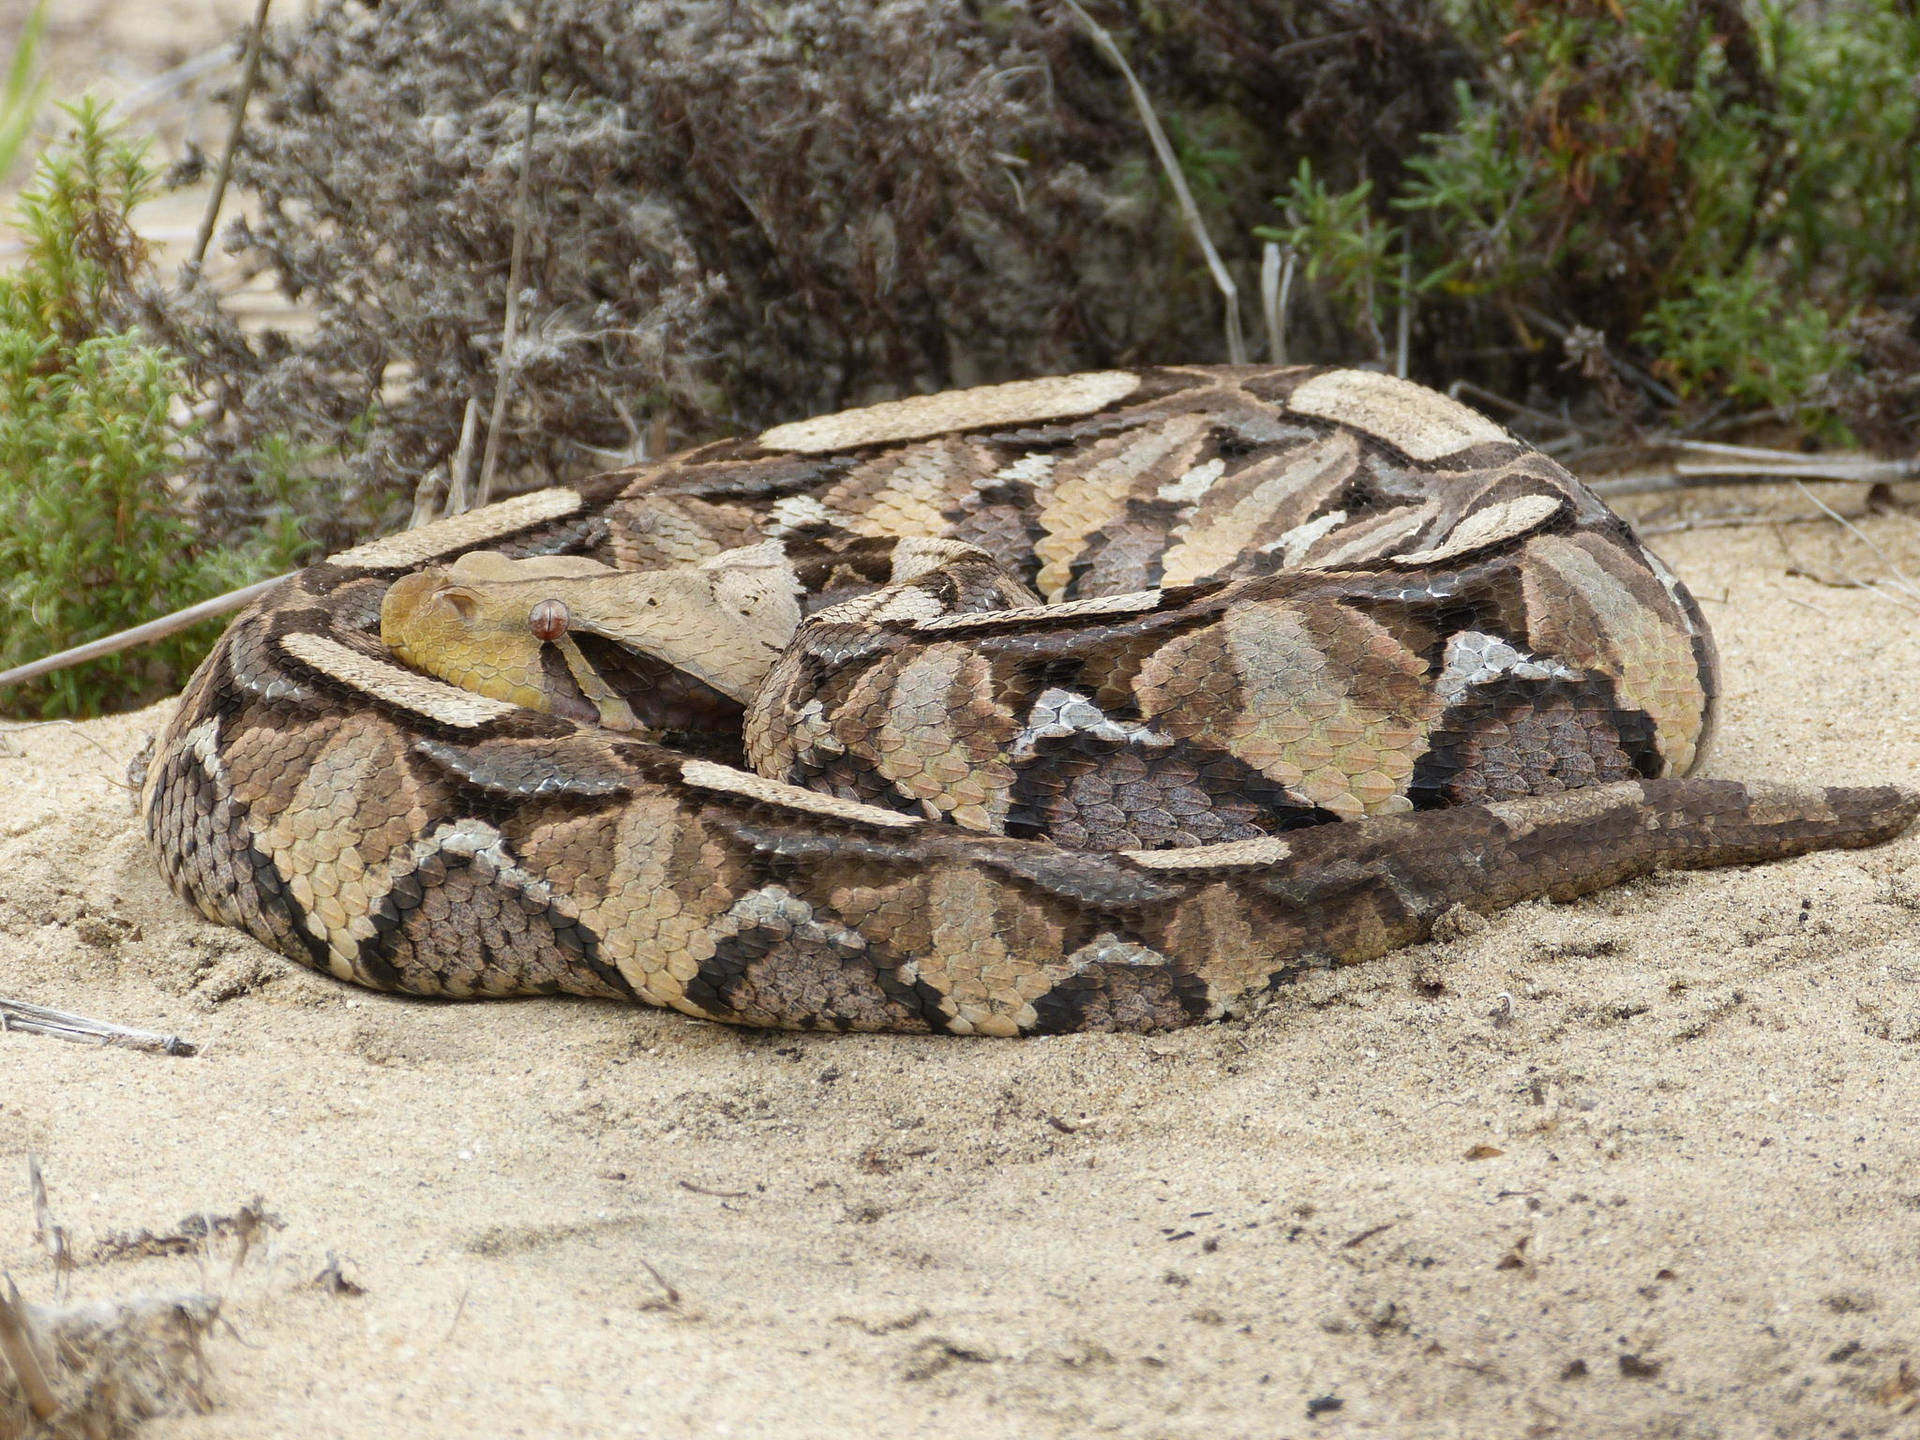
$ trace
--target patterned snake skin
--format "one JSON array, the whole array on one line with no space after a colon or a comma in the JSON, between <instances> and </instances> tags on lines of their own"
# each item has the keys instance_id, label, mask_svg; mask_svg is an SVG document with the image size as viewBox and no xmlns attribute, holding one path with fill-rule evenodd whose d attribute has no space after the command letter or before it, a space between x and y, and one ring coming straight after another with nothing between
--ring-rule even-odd
<instances>
[{"instance_id":1,"label":"patterned snake skin","mask_svg":"<svg viewBox=\"0 0 1920 1440\"><path fill-rule=\"evenodd\" d=\"M1161 1029L1243 1012L1302 969L1363 960L1422 938L1447 909L1576 896L1653 869L1743 863L1890 838L1913 819L1920 797L1894 787L1796 790L1684 778L1707 746L1716 702L1715 654L1695 601L1616 516L1558 465L1463 406L1406 381L1354 370L1191 368L1099 372L911 399L790 425L580 485L535 493L340 553L292 578L236 620L184 693L141 788L146 828L172 886L208 916L337 978L408 993L459 996L566 992L633 999L749 1026L990 1034ZM465 675L457 640L417 661L382 601L450 616L503 613L475 691L422 672ZM727 615L752 632L682 631L676 586L718 606L743 554L761 580ZM660 650L631 642L634 615L666 617Z\"/></svg>"}]
</instances>

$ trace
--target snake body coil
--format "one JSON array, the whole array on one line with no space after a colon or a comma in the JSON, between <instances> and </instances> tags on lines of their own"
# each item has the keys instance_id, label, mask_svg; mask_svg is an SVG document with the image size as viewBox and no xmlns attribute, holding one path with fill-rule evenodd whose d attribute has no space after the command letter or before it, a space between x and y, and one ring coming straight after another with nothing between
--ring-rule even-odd
<instances>
[{"instance_id":1,"label":"snake body coil","mask_svg":"<svg viewBox=\"0 0 1920 1440\"><path fill-rule=\"evenodd\" d=\"M1356 370L1191 368L1099 372L911 399L802 422L573 487L543 491L356 548L300 573L238 618L191 682L149 768L141 796L148 832L172 886L207 914L314 968L375 988L454 996L566 992L644 1000L715 1020L767 1026L992 1034L1173 1027L1245 1009L1302 968L1361 960L1421 938L1453 904L1486 910L1545 893L1565 899L1658 867L1739 863L1888 838L1913 819L1916 797L1893 788L1791 790L1685 778L1708 745L1717 666L1699 607L1619 519L1558 465L1467 408L1408 382ZM473 692L407 666L381 638L381 604L398 580L457 598L467 573L534 577L518 634L526 702ZM672 660L604 638L591 596L656 594L690 583L760 628L730 648L667 629ZM743 554L758 567L747 599L725 591Z\"/></svg>"}]
</instances>

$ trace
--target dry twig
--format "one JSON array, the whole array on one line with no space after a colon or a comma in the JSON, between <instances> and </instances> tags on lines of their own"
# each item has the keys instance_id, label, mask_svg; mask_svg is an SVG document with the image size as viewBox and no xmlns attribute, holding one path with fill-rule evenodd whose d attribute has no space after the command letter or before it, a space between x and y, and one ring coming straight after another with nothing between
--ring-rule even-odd
<instances>
[{"instance_id":1,"label":"dry twig","mask_svg":"<svg viewBox=\"0 0 1920 1440\"><path fill-rule=\"evenodd\" d=\"M1888 568L1892 579L1886 582L1866 581L1859 582L1862 586L1879 594L1878 585L1885 582L1910 602L1920 604L1920 585L1894 562L1881 547L1863 532L1850 520L1831 509L1802 483L1796 480L1795 484L1806 498L1828 518L1839 524L1859 541Z\"/></svg>"},{"instance_id":2,"label":"dry twig","mask_svg":"<svg viewBox=\"0 0 1920 1440\"><path fill-rule=\"evenodd\" d=\"M1464 394L1498 406L1511 413L1536 424L1552 426L1566 431L1573 435L1584 437L1585 432L1570 420L1528 406L1472 382L1463 379L1452 382L1446 390L1450 397L1458 399Z\"/></svg>"},{"instance_id":3,"label":"dry twig","mask_svg":"<svg viewBox=\"0 0 1920 1440\"><path fill-rule=\"evenodd\" d=\"M35 1221L35 1236L54 1264L57 1286L63 1286L76 1265L68 1247L65 1230L53 1218L42 1171L37 1156L29 1152L28 1159L29 1180Z\"/></svg>"},{"instance_id":4,"label":"dry twig","mask_svg":"<svg viewBox=\"0 0 1920 1440\"><path fill-rule=\"evenodd\" d=\"M640 1257L640 1263L663 1292L663 1300L643 1302L641 1309L664 1309L677 1310L682 1307L683 1299L681 1292L647 1259Z\"/></svg>"},{"instance_id":5,"label":"dry twig","mask_svg":"<svg viewBox=\"0 0 1920 1440\"><path fill-rule=\"evenodd\" d=\"M474 509L490 502L501 441L501 432L515 365L513 355L519 323L519 298L523 275L530 210L530 179L538 110L541 40L537 39L528 63L526 118L515 201L514 229L509 268L505 314L488 435L478 483L471 503ZM453 507L451 489L447 514L459 513ZM455 475L456 485L464 477ZM463 427L463 448L467 444Z\"/></svg>"},{"instance_id":6,"label":"dry twig","mask_svg":"<svg viewBox=\"0 0 1920 1440\"><path fill-rule=\"evenodd\" d=\"M1264 245L1261 276L1263 314L1266 325L1270 362L1279 367L1288 364L1286 338L1288 304L1297 263L1297 254L1289 248L1285 253L1276 242L1269 241Z\"/></svg>"},{"instance_id":7,"label":"dry twig","mask_svg":"<svg viewBox=\"0 0 1920 1440\"><path fill-rule=\"evenodd\" d=\"M1677 521L1634 525L1634 532L1641 537L1723 528L1744 528L1765 525L1779 525L1824 522L1825 516L1794 515L1784 516L1761 513L1739 513L1694 517Z\"/></svg>"},{"instance_id":8,"label":"dry twig","mask_svg":"<svg viewBox=\"0 0 1920 1440\"><path fill-rule=\"evenodd\" d=\"M748 1198L750 1191L732 1191L712 1189L684 1179L678 1179L676 1183L678 1187L691 1193L718 1198Z\"/></svg>"},{"instance_id":9,"label":"dry twig","mask_svg":"<svg viewBox=\"0 0 1920 1440\"><path fill-rule=\"evenodd\" d=\"M281 575L213 598L133 628L0 672L0 687L21 683L66 668L165 638L200 622L240 609L289 577Z\"/></svg>"},{"instance_id":10,"label":"dry twig","mask_svg":"<svg viewBox=\"0 0 1920 1440\"><path fill-rule=\"evenodd\" d=\"M17 1287L9 1275L6 1279L6 1293L0 1296L0 1355L11 1368L34 1416L41 1421L48 1421L57 1413L59 1406L34 1340L31 1323Z\"/></svg>"},{"instance_id":11,"label":"dry twig","mask_svg":"<svg viewBox=\"0 0 1920 1440\"><path fill-rule=\"evenodd\" d=\"M1161 167L1175 193L1183 216L1201 250L1224 301L1226 340L1230 364L1246 364L1247 356L1239 309L1237 286L1213 243L1171 145L1153 109L1152 102L1112 36L1075 0L1062 1L1081 20L1097 47L1123 75Z\"/></svg>"},{"instance_id":12,"label":"dry twig","mask_svg":"<svg viewBox=\"0 0 1920 1440\"><path fill-rule=\"evenodd\" d=\"M1400 379L1408 378L1411 325L1413 312L1411 240L1403 242L1400 271L1400 292L1396 324L1395 374Z\"/></svg>"},{"instance_id":13,"label":"dry twig","mask_svg":"<svg viewBox=\"0 0 1920 1440\"><path fill-rule=\"evenodd\" d=\"M265 27L271 0L258 0L249 35L242 76L233 98L228 130L214 179L213 187L194 244L189 263L190 270L197 273L203 263L218 217L230 176L233 157L243 131L246 107L257 81Z\"/></svg>"},{"instance_id":14,"label":"dry twig","mask_svg":"<svg viewBox=\"0 0 1920 1440\"><path fill-rule=\"evenodd\" d=\"M460 435L451 465L443 515L450 516L463 513L474 507L472 489L473 453L477 432L479 408L477 400L469 395L466 402ZM500 398L507 384L504 358L497 383L494 415L490 426L487 459L490 466L497 454L493 439L500 421ZM505 333L512 334L516 320L514 298L510 294ZM490 470L483 471L483 483L490 485ZM516 254L520 247L516 238Z\"/></svg>"},{"instance_id":15,"label":"dry twig","mask_svg":"<svg viewBox=\"0 0 1920 1440\"><path fill-rule=\"evenodd\" d=\"M189 1058L198 1053L197 1046L176 1036L136 1029L22 1002L0 998L0 1033L16 1031L102 1046L113 1046Z\"/></svg>"},{"instance_id":16,"label":"dry twig","mask_svg":"<svg viewBox=\"0 0 1920 1440\"><path fill-rule=\"evenodd\" d=\"M1683 439L1667 439L1632 448L1600 447L1582 457L1590 469L1604 454L1610 478L1587 481L1601 496L1735 485L1781 483L1804 479L1836 483L1888 484L1920 479L1920 459L1890 460L1863 453L1815 454ZM1699 459L1683 458L1623 473L1628 464L1663 461L1673 450Z\"/></svg>"}]
</instances>

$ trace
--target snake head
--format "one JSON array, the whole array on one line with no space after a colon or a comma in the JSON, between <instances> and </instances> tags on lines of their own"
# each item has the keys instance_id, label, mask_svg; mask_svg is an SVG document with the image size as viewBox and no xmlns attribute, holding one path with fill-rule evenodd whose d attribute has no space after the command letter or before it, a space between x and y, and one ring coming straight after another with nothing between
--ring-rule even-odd
<instances>
[{"instance_id":1,"label":"snake head","mask_svg":"<svg viewBox=\"0 0 1920 1440\"><path fill-rule=\"evenodd\" d=\"M567 713L567 709L543 662L543 639L531 625L525 598L489 585L484 577L461 573L457 567L432 566L399 578L388 588L381 605L381 639L400 661L468 690L536 710Z\"/></svg>"},{"instance_id":2,"label":"snake head","mask_svg":"<svg viewBox=\"0 0 1920 1440\"><path fill-rule=\"evenodd\" d=\"M688 571L621 572L584 557L513 558L481 551L401 577L388 588L381 610L381 639L400 661L463 688L521 706L624 731L706 729L733 722L799 622L793 572L779 548L763 544L726 553Z\"/></svg>"}]
</instances>

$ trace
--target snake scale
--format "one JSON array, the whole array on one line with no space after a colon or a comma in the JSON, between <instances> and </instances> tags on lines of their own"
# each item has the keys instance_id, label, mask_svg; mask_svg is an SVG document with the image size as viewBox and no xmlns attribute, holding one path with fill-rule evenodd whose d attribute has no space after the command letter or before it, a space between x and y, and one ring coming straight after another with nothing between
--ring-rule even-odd
<instances>
[{"instance_id":1,"label":"snake scale","mask_svg":"<svg viewBox=\"0 0 1920 1440\"><path fill-rule=\"evenodd\" d=\"M1913 820L1920 797L1896 787L1799 789L1684 778L1706 751L1716 708L1715 650L1693 597L1604 504L1556 463L1465 406L1405 380L1354 369L1177 367L1094 372L911 398L788 425L372 541L294 575L237 619L193 678L149 762L140 793L147 832L171 885L205 914L340 980L428 996L571 993L628 998L746 1026L984 1034L1163 1029L1247 1011L1302 970L1367 959L1424 937L1445 911L1580 895L1654 869L1743 863L1890 838Z\"/></svg>"}]
</instances>

